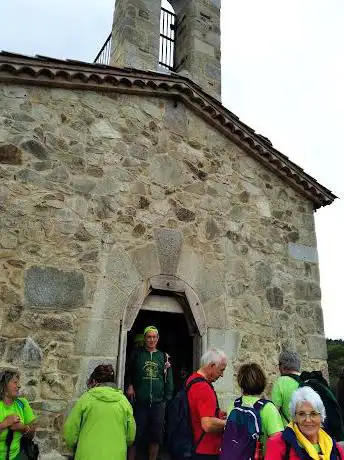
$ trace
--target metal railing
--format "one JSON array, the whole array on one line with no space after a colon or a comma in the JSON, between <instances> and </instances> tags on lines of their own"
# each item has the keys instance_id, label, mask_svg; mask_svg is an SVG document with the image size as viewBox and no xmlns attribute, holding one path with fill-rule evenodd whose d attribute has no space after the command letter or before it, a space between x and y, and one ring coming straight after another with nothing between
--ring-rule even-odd
<instances>
[{"instance_id":1,"label":"metal railing","mask_svg":"<svg viewBox=\"0 0 344 460\"><path fill-rule=\"evenodd\" d=\"M160 42L159 61L159 65L166 68L170 70L174 70L175 52L175 41L176 19L176 15L172 12L164 8L161 8L160 31Z\"/></svg>"},{"instance_id":2,"label":"metal railing","mask_svg":"<svg viewBox=\"0 0 344 460\"><path fill-rule=\"evenodd\" d=\"M170 70L174 70L175 52L175 40L176 20L176 16L173 12L161 7L160 32L159 64L159 65ZM95 58L94 63L100 64L109 65L110 61L112 34L111 32L104 44Z\"/></svg>"},{"instance_id":3,"label":"metal railing","mask_svg":"<svg viewBox=\"0 0 344 460\"><path fill-rule=\"evenodd\" d=\"M110 61L111 46L112 34L113 33L110 33L106 40L104 44L97 55L94 61L94 63L100 64L109 65Z\"/></svg>"}]
</instances>

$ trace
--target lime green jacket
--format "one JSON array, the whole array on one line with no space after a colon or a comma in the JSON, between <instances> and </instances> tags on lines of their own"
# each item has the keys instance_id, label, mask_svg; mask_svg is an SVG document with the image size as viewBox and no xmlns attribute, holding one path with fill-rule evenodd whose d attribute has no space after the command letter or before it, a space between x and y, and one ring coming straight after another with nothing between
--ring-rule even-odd
<instances>
[{"instance_id":1,"label":"lime green jacket","mask_svg":"<svg viewBox=\"0 0 344 460\"><path fill-rule=\"evenodd\" d=\"M81 396L72 409L64 425L64 437L68 447L75 450L75 460L126 460L127 452L127 445L132 444L135 438L136 430L135 422L131 405L121 391L111 386L104 384L104 386L99 386L91 389Z\"/></svg>"}]
</instances>

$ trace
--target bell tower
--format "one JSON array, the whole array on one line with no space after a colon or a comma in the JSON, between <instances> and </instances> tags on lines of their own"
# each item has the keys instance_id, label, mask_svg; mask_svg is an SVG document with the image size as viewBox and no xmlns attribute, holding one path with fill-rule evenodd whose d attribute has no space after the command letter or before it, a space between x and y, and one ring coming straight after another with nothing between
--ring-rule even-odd
<instances>
[{"instance_id":1,"label":"bell tower","mask_svg":"<svg viewBox=\"0 0 344 460\"><path fill-rule=\"evenodd\" d=\"M191 79L205 91L220 100L221 96L221 41L220 18L221 0L170 0L169 2L175 13L175 17L171 25L173 32L168 36L173 37L173 61L169 71L181 74ZM161 23L163 16L161 12L162 5L160 0L116 0L116 4L113 23L111 56L110 65L122 67L128 67L145 70L166 72L166 67L159 65L159 56L161 59L162 40L166 40L164 29Z\"/></svg>"}]
</instances>

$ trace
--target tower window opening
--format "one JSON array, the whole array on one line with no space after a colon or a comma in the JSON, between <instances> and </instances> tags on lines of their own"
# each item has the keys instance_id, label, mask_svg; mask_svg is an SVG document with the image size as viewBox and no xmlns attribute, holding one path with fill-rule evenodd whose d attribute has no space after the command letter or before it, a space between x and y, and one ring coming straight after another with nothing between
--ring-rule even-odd
<instances>
[{"instance_id":1,"label":"tower window opening","mask_svg":"<svg viewBox=\"0 0 344 460\"><path fill-rule=\"evenodd\" d=\"M164 0L162 4L161 10L160 27L160 40L159 61L159 65L170 70L174 70L175 52L175 40L176 20L176 16L172 7L166 0Z\"/></svg>"}]
</instances>

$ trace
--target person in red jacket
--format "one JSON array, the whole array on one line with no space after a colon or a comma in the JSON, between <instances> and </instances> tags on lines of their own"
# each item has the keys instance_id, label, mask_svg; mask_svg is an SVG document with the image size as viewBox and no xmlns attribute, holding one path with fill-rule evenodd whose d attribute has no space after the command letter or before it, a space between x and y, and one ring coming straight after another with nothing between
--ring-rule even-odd
<instances>
[{"instance_id":1,"label":"person in red jacket","mask_svg":"<svg viewBox=\"0 0 344 460\"><path fill-rule=\"evenodd\" d=\"M282 433L275 434L268 439L266 449L265 460L344 460L344 452L340 446L321 428L326 416L324 405L319 395L311 388L306 386L300 388L294 392L291 400L290 409L292 420Z\"/></svg>"},{"instance_id":2,"label":"person in red jacket","mask_svg":"<svg viewBox=\"0 0 344 460\"><path fill-rule=\"evenodd\" d=\"M200 369L189 377L186 384L197 378L203 378L204 380L193 384L188 392L188 398L191 421L191 425L195 444L195 452L191 460L218 460L219 453L221 445L223 431L226 423L226 413L220 410L219 408L216 394L212 384L222 377L226 368L228 359L224 352L216 348L212 348L203 354L201 358L201 365Z\"/></svg>"}]
</instances>

